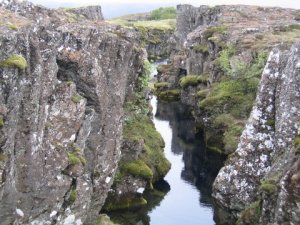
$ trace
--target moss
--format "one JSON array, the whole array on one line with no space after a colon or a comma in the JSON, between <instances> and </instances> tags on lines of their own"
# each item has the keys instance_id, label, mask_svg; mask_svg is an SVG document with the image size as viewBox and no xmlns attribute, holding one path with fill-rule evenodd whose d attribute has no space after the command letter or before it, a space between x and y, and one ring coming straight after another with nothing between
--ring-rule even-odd
<instances>
[{"instance_id":1,"label":"moss","mask_svg":"<svg viewBox=\"0 0 300 225\"><path fill-rule=\"evenodd\" d=\"M258 224L259 219L261 214L261 201L259 200L250 204L249 207L245 208L242 212L240 217L236 223L236 225L244 225L242 224L254 225Z\"/></svg>"},{"instance_id":2,"label":"moss","mask_svg":"<svg viewBox=\"0 0 300 225\"><path fill-rule=\"evenodd\" d=\"M0 154L0 162L6 161L7 160L7 156L1 153Z\"/></svg>"},{"instance_id":3,"label":"moss","mask_svg":"<svg viewBox=\"0 0 300 225\"><path fill-rule=\"evenodd\" d=\"M73 81L66 81L67 85L70 86L73 84Z\"/></svg>"},{"instance_id":4,"label":"moss","mask_svg":"<svg viewBox=\"0 0 300 225\"><path fill-rule=\"evenodd\" d=\"M239 141L239 139L241 135L243 130L243 126L239 124L237 124L231 123L233 124L229 124L228 128L224 133L223 144L224 142L224 148L226 152L233 152L237 148Z\"/></svg>"},{"instance_id":5,"label":"moss","mask_svg":"<svg viewBox=\"0 0 300 225\"><path fill-rule=\"evenodd\" d=\"M166 82L156 82L158 83L154 83L154 87L157 88L169 87L170 85L170 83Z\"/></svg>"},{"instance_id":6,"label":"moss","mask_svg":"<svg viewBox=\"0 0 300 225\"><path fill-rule=\"evenodd\" d=\"M163 152L164 142L160 134L156 130L151 120L146 116L136 116L127 120L123 127L123 136L125 141L136 142L144 141L144 149L140 155L140 160L144 162L151 170L153 175L153 179L154 181L163 177L169 170L165 168L170 168L170 164L165 157Z\"/></svg>"},{"instance_id":7,"label":"moss","mask_svg":"<svg viewBox=\"0 0 300 225\"><path fill-rule=\"evenodd\" d=\"M4 125L4 121L2 117L0 115L0 129L3 128Z\"/></svg>"},{"instance_id":8,"label":"moss","mask_svg":"<svg viewBox=\"0 0 300 225\"><path fill-rule=\"evenodd\" d=\"M70 165L74 165L82 163L81 162L78 156L73 153L70 153L69 151L68 156L68 161Z\"/></svg>"},{"instance_id":9,"label":"moss","mask_svg":"<svg viewBox=\"0 0 300 225\"><path fill-rule=\"evenodd\" d=\"M140 160L137 160L133 161L127 162L123 165L122 165L120 169L121 173L131 174L131 175L143 178L147 180L151 180L153 178L153 174L152 170L142 161Z\"/></svg>"},{"instance_id":10,"label":"moss","mask_svg":"<svg viewBox=\"0 0 300 225\"><path fill-rule=\"evenodd\" d=\"M170 90L164 91L157 93L158 98L166 101L176 101L180 99L180 97L181 91L178 89L174 89Z\"/></svg>"},{"instance_id":11,"label":"moss","mask_svg":"<svg viewBox=\"0 0 300 225\"><path fill-rule=\"evenodd\" d=\"M15 54L1 62L0 63L0 67L17 68L21 69L25 69L27 67L27 63L25 58L21 55L20 55Z\"/></svg>"},{"instance_id":12,"label":"moss","mask_svg":"<svg viewBox=\"0 0 300 225\"><path fill-rule=\"evenodd\" d=\"M294 140L294 145L296 149L296 153L300 153L300 137L296 137Z\"/></svg>"},{"instance_id":13,"label":"moss","mask_svg":"<svg viewBox=\"0 0 300 225\"><path fill-rule=\"evenodd\" d=\"M201 90L197 92L197 97L202 98L206 98L207 94L208 96L209 90L210 89L203 89L205 90Z\"/></svg>"},{"instance_id":14,"label":"moss","mask_svg":"<svg viewBox=\"0 0 300 225\"><path fill-rule=\"evenodd\" d=\"M215 26L211 27L208 27L203 33L204 40L205 38L206 40L211 37L214 35L212 34L218 33L222 34L226 32L227 31L227 27L223 26Z\"/></svg>"},{"instance_id":15,"label":"moss","mask_svg":"<svg viewBox=\"0 0 300 225\"><path fill-rule=\"evenodd\" d=\"M265 180L267 181L262 181L260 186L259 189L260 191L269 195L270 195L276 192L277 190L277 185L276 185L274 180Z\"/></svg>"},{"instance_id":16,"label":"moss","mask_svg":"<svg viewBox=\"0 0 300 225\"><path fill-rule=\"evenodd\" d=\"M69 197L68 202L69 200L69 204L73 204L76 200L77 198L77 194L76 189L75 191L74 189L70 191Z\"/></svg>"},{"instance_id":17,"label":"moss","mask_svg":"<svg viewBox=\"0 0 300 225\"><path fill-rule=\"evenodd\" d=\"M209 48L205 45L203 44L199 44L195 46L194 45L193 49L196 53L200 53L205 54L209 52L208 49Z\"/></svg>"},{"instance_id":18,"label":"moss","mask_svg":"<svg viewBox=\"0 0 300 225\"><path fill-rule=\"evenodd\" d=\"M207 77L203 75L189 75L182 77L179 82L180 86L183 88L185 88L189 86L195 86L199 84L200 83L206 84L207 82Z\"/></svg>"},{"instance_id":19,"label":"moss","mask_svg":"<svg viewBox=\"0 0 300 225\"><path fill-rule=\"evenodd\" d=\"M147 204L147 201L140 195L128 194L126 195L122 195L121 197L117 197L117 198L112 196L108 196L105 203L103 207L103 210L107 212L125 209L133 208L137 208Z\"/></svg>"},{"instance_id":20,"label":"moss","mask_svg":"<svg viewBox=\"0 0 300 225\"><path fill-rule=\"evenodd\" d=\"M76 104L80 103L80 102L82 98L80 95L75 95L71 97L72 102L74 102Z\"/></svg>"},{"instance_id":21,"label":"moss","mask_svg":"<svg viewBox=\"0 0 300 225\"><path fill-rule=\"evenodd\" d=\"M16 31L18 30L18 27L14 24L10 23L7 25L9 29Z\"/></svg>"},{"instance_id":22,"label":"moss","mask_svg":"<svg viewBox=\"0 0 300 225\"><path fill-rule=\"evenodd\" d=\"M267 122L265 124L272 127L273 128L275 128L275 120L273 119L267 119Z\"/></svg>"},{"instance_id":23,"label":"moss","mask_svg":"<svg viewBox=\"0 0 300 225\"><path fill-rule=\"evenodd\" d=\"M155 20L170 19L175 19L176 17L176 11L175 7L161 7L157 9L156 9L152 11L151 10L150 18L151 20Z\"/></svg>"},{"instance_id":24,"label":"moss","mask_svg":"<svg viewBox=\"0 0 300 225\"><path fill-rule=\"evenodd\" d=\"M103 214L101 215L97 218L95 223L93 224L96 225L119 225L111 221L109 217L107 215Z\"/></svg>"}]
</instances>

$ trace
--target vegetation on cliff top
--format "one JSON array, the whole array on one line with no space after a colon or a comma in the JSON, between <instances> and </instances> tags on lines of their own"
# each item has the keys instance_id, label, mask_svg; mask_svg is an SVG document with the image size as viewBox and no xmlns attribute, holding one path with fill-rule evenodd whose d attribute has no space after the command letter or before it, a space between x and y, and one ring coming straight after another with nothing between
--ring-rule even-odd
<instances>
[{"instance_id":1,"label":"vegetation on cliff top","mask_svg":"<svg viewBox=\"0 0 300 225\"><path fill-rule=\"evenodd\" d=\"M151 11L150 18L150 20L158 20L171 19L175 19L176 17L176 11L175 7L161 7L155 10Z\"/></svg>"}]
</instances>

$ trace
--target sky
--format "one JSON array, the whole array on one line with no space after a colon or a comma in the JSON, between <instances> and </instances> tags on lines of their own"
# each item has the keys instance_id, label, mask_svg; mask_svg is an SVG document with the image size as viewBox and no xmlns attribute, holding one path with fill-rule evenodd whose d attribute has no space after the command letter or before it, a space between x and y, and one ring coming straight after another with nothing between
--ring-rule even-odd
<instances>
[{"instance_id":1,"label":"sky","mask_svg":"<svg viewBox=\"0 0 300 225\"><path fill-rule=\"evenodd\" d=\"M34 3L43 5L47 7L53 8L62 7L72 7L86 5L101 5L103 13L105 18L109 18L123 15L132 13L145 12L150 11L161 6L174 6L178 4L190 4L195 6L206 5L210 5L235 4L256 5L263 6L277 6L287 8L293 8L300 9L300 0L28 0Z\"/></svg>"}]
</instances>

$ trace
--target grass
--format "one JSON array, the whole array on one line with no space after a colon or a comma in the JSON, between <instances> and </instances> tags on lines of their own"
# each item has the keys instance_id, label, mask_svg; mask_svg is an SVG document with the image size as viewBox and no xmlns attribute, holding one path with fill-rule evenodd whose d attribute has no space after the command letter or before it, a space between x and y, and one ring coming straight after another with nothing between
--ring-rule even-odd
<instances>
[{"instance_id":1,"label":"grass","mask_svg":"<svg viewBox=\"0 0 300 225\"><path fill-rule=\"evenodd\" d=\"M22 69L24 69L28 66L27 63L26 59L21 55L19 55L15 54L1 62L0 63L0 67L16 68L24 70Z\"/></svg>"},{"instance_id":2,"label":"grass","mask_svg":"<svg viewBox=\"0 0 300 225\"><path fill-rule=\"evenodd\" d=\"M151 180L153 178L153 174L152 170L142 161L140 160L136 160L134 161L127 162L123 165L122 165L120 169L121 173L128 174L130 174L134 176L143 178L147 180Z\"/></svg>"},{"instance_id":3,"label":"grass","mask_svg":"<svg viewBox=\"0 0 300 225\"><path fill-rule=\"evenodd\" d=\"M202 98L202 99L207 97L208 93L209 93L209 89L202 89L204 90L199 90L197 93L197 97Z\"/></svg>"},{"instance_id":4,"label":"grass","mask_svg":"<svg viewBox=\"0 0 300 225\"><path fill-rule=\"evenodd\" d=\"M141 27L147 29L157 29L162 31L173 30L175 29L176 22L175 19L154 20L144 21L130 21L122 19L115 19L107 21L112 24L130 27L135 27L139 29L140 31Z\"/></svg>"},{"instance_id":5,"label":"grass","mask_svg":"<svg viewBox=\"0 0 300 225\"><path fill-rule=\"evenodd\" d=\"M82 98L80 95L74 95L71 97L71 101L75 103L76 104L80 103L80 102Z\"/></svg>"},{"instance_id":6,"label":"grass","mask_svg":"<svg viewBox=\"0 0 300 225\"><path fill-rule=\"evenodd\" d=\"M182 77L179 82L180 86L183 88L185 88L189 86L195 86L199 84L200 83L206 84L207 82L207 77L203 75L189 75Z\"/></svg>"}]
</instances>

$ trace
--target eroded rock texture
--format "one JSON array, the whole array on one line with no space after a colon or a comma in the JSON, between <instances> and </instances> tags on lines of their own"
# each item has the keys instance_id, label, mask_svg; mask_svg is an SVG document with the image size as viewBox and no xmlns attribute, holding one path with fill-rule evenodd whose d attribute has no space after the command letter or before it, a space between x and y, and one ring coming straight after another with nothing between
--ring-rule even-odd
<instances>
[{"instance_id":1,"label":"eroded rock texture","mask_svg":"<svg viewBox=\"0 0 300 225\"><path fill-rule=\"evenodd\" d=\"M260 207L258 218L250 224L297 224L300 222L299 211L299 158L299 148L294 143L296 139L300 134L299 127L300 109L299 111L300 101L300 45L298 44L293 46L289 52L282 52L278 50L272 51L263 73L257 97L251 115L240 139L239 145L236 151L219 173L214 184L214 196L220 204L231 210L237 215L253 202L257 201ZM246 224L254 218L246 218L245 213L242 213L241 223Z\"/></svg>"},{"instance_id":2,"label":"eroded rock texture","mask_svg":"<svg viewBox=\"0 0 300 225\"><path fill-rule=\"evenodd\" d=\"M81 18L75 23L67 23L71 13L58 12L35 6L27 2L4 1L0 8L1 29L0 42L0 63L16 54L25 58L28 65L26 69L16 66L0 65L0 118L3 123L0 127L0 194L1 198L0 211L0 220L3 225L15 223L22 224L93 224L100 211L112 182L120 155L122 128L123 105L126 95L130 95L142 65L143 58L134 48L133 43L138 43L138 36L136 32L97 22L88 22ZM6 25L8 21L16 25L15 29ZM114 33L122 33L122 38Z\"/></svg>"}]
</instances>

